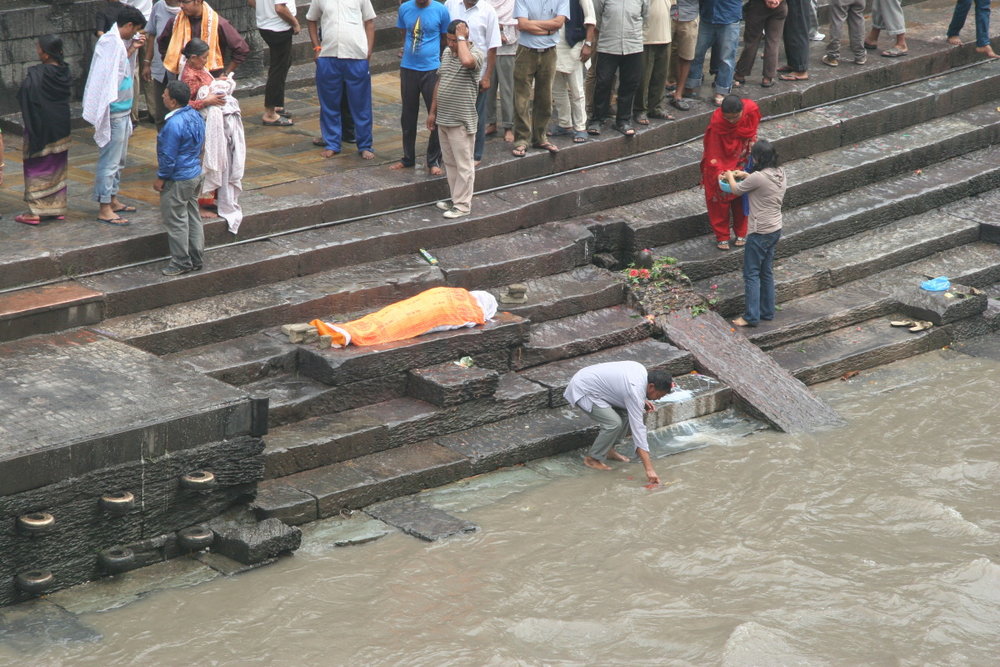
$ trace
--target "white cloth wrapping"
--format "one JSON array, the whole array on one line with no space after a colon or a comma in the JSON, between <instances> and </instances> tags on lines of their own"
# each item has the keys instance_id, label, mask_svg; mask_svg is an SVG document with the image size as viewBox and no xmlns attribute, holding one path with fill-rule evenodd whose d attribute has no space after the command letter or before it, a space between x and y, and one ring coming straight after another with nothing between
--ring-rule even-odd
<instances>
[{"instance_id":1,"label":"white cloth wrapping","mask_svg":"<svg viewBox=\"0 0 1000 667\"><path fill-rule=\"evenodd\" d=\"M231 74L228 79L217 79L209 86L202 86L197 95L199 100L220 92L226 94L226 101L224 105L206 107L206 125L203 161L204 184L202 194L209 194L216 190L216 200L219 216L226 220L230 232L237 235L243 216L238 200L241 193L246 155L246 145L239 104L234 94L236 84Z\"/></svg>"},{"instance_id":2,"label":"white cloth wrapping","mask_svg":"<svg viewBox=\"0 0 1000 667\"><path fill-rule=\"evenodd\" d=\"M124 78L132 71L126 46L117 29L113 29L101 36L96 44L84 92L82 117L95 128L95 141L98 147L102 147L109 143L111 137L110 114L110 105L119 98L119 87Z\"/></svg>"}]
</instances>

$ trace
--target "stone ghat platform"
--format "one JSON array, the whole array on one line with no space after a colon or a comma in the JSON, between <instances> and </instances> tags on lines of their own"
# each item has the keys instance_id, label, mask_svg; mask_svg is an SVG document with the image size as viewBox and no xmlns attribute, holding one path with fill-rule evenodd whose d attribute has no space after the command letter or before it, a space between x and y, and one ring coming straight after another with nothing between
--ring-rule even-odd
<instances>
[{"instance_id":1,"label":"stone ghat platform","mask_svg":"<svg viewBox=\"0 0 1000 667\"><path fill-rule=\"evenodd\" d=\"M284 173L274 184L250 189L243 201L249 214L238 243L210 222L206 270L168 281L158 274L164 239L154 215L143 210L128 230L100 227L84 218L34 228L2 224L0 334L15 378L18 356L65 356L60 341L81 336L107 357L146 361L161 382L197 389L188 398L192 416L219 404L203 396L214 386L222 397L238 395L251 412L266 395L270 408L262 441L263 421L252 419L236 437L204 440L134 428L104 467L97 456L90 472L80 459L58 456L70 478L0 497L16 503L9 516L46 513L93 536L76 560L58 561L58 536L26 536L14 521L6 581L17 582L26 568L50 568L58 587L111 570L93 554L129 549L132 567L179 553L188 527L220 539L217 548L235 557L268 559L295 536L272 535L271 526L300 524L477 473L584 446L595 428L562 401L562 390L575 371L594 362L633 359L685 378L696 368L712 368L679 348L629 299L621 278L609 269L622 268L640 247L677 257L697 288L726 316L741 308L740 252L719 253L708 236L702 194L695 186L700 150L696 143L711 109L699 102L696 110L673 122L656 122L633 138L604 136L553 157L541 153L517 161L492 139L479 173L480 193L472 217L446 222L429 203L444 194L441 179L426 180L420 170L405 175L343 155L296 182L314 153L300 124L291 143L271 140ZM951 12L944 2L922 3L911 11L911 52L905 59L874 59L869 66L813 70L811 80L766 90L747 86L768 114L760 134L777 143L794 187L789 192L778 270L781 314L771 325L746 334L784 372L810 384L997 328L1000 273L993 214L999 181L998 64L978 62L970 46L953 48L942 43L943 24ZM346 351L289 343L279 325L319 317L337 322L441 284L503 292L513 282L526 282L529 296L485 327L433 335L401 343ZM158 494L147 507L155 515L125 517L141 528L113 529L97 511L100 494L128 490L101 480L131 480L137 466L150 465L136 444L153 440ZM232 494L210 507L251 504L260 525L249 523L241 546L231 536L239 530L205 519L199 504L183 505L175 500L204 498L181 486L180 471L196 464L233 483ZM45 391L61 402L79 402L66 412L90 416L122 409L134 391L127 372L116 389L99 362L69 361L88 370L116 398L72 393L79 381ZM693 394L651 416L650 425L664 426L730 405L734 393L725 384L686 380ZM70 449L77 444L67 429L39 427L25 454ZM948 297L916 292L921 275L950 275L955 287ZM935 327L916 333L889 328L888 320L929 319ZM37 398L30 391L47 385L35 379L11 400L11 414ZM16 582L3 602L32 594ZM415 251L427 247L440 261L430 266ZM174 390L157 383L142 396L166 395ZM54 407L44 418L62 424L63 410ZM476 365L461 370L452 362L469 355ZM238 475L210 452L235 459ZM119 442L96 431L87 441Z\"/></svg>"}]
</instances>

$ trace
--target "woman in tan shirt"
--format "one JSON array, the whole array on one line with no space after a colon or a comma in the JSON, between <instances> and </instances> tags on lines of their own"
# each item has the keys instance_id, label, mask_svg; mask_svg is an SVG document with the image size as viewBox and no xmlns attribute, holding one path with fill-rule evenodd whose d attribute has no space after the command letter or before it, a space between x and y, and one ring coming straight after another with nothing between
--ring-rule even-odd
<instances>
[{"instance_id":1,"label":"woman in tan shirt","mask_svg":"<svg viewBox=\"0 0 1000 667\"><path fill-rule=\"evenodd\" d=\"M767 140L759 140L751 147L751 155L754 171L750 173L736 170L724 172L721 176L728 184L733 194L746 194L749 201L748 231L744 253L743 275L745 290L745 307L743 316L733 320L734 325L755 327L762 320L769 321L775 317L775 288L772 268L776 245L781 236L782 220L781 208L787 184L784 171L780 168L778 156L772 145Z\"/></svg>"}]
</instances>

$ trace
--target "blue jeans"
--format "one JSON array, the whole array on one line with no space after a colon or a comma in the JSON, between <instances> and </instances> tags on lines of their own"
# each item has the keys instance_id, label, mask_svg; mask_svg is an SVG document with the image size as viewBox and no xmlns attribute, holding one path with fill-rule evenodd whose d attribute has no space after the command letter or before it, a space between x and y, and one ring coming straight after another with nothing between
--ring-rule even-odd
<instances>
[{"instance_id":1,"label":"blue jeans","mask_svg":"<svg viewBox=\"0 0 1000 667\"><path fill-rule=\"evenodd\" d=\"M119 190L121 173L125 166L129 138L132 132L132 125L129 112L118 116L112 116L110 120L111 138L105 146L99 148L99 154L95 174L95 183L92 198L100 204L109 204Z\"/></svg>"},{"instance_id":2,"label":"blue jeans","mask_svg":"<svg viewBox=\"0 0 1000 667\"><path fill-rule=\"evenodd\" d=\"M975 16L976 34L976 47L983 47L990 44L989 29L991 0L975 0L976 10ZM947 31L947 37L958 36L965 22L973 0L957 0L951 21Z\"/></svg>"},{"instance_id":3,"label":"blue jeans","mask_svg":"<svg viewBox=\"0 0 1000 667\"><path fill-rule=\"evenodd\" d=\"M776 245L781 235L781 229L768 234L751 233L746 238L743 262L743 275L745 287L745 307L743 318L750 325L756 325L761 320L773 320L775 313L775 288L772 268Z\"/></svg>"},{"instance_id":4,"label":"blue jeans","mask_svg":"<svg viewBox=\"0 0 1000 667\"><path fill-rule=\"evenodd\" d=\"M686 86L691 89L697 89L702 85L704 61L706 54L711 47L714 56L718 52L720 59L714 85L715 94L728 95L732 87L737 48L740 35L740 24L715 24L702 22L699 29L694 59L691 66Z\"/></svg>"}]
</instances>

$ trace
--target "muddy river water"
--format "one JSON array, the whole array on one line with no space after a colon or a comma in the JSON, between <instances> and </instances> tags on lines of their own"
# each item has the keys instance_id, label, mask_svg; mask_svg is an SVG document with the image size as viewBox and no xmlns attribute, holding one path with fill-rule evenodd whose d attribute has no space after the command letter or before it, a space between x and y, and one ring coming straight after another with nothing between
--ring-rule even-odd
<instances>
[{"instance_id":1,"label":"muddy river water","mask_svg":"<svg viewBox=\"0 0 1000 667\"><path fill-rule=\"evenodd\" d=\"M308 526L303 547L296 555L256 571L151 593L129 604L97 613L75 591L53 595L93 635L30 642L11 634L0 646L0 663L43 665L619 665L1000 665L1000 417L1000 363L940 350L815 389L851 422L847 429L796 437L759 429L734 415L717 415L668 433L670 447L701 446L657 461L664 487L647 491L639 465L619 465L612 474L584 470L577 456L559 457L485 476L427 494L428 501L479 526L480 531L431 544L394 532L367 544L333 547L345 524L366 521L360 516Z\"/></svg>"}]
</instances>

